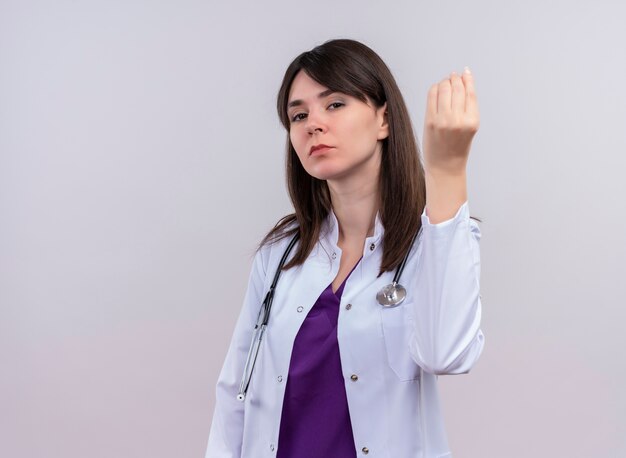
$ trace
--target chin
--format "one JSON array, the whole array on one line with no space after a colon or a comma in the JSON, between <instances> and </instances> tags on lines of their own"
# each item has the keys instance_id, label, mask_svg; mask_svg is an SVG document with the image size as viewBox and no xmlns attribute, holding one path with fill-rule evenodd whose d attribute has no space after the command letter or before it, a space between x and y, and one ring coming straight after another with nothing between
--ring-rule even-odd
<instances>
[{"instance_id":1,"label":"chin","mask_svg":"<svg viewBox=\"0 0 626 458\"><path fill-rule=\"evenodd\" d=\"M326 181L330 179L338 179L343 177L347 175L348 170L342 169L335 167L317 167L312 170L307 170L307 173L317 179Z\"/></svg>"}]
</instances>

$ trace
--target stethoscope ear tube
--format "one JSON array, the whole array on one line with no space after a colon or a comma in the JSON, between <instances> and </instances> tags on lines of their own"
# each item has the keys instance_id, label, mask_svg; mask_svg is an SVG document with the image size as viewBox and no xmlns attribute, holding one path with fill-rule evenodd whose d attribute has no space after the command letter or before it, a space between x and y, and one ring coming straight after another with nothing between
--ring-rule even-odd
<instances>
[{"instance_id":1,"label":"stethoscope ear tube","mask_svg":"<svg viewBox=\"0 0 626 458\"><path fill-rule=\"evenodd\" d=\"M300 235L299 230L290 242L280 261L271 285L259 311L257 322L253 331L252 339L246 361L237 399L243 402L245 399L253 370L255 365L259 350L269 319L274 292L283 266L290 252L298 239Z\"/></svg>"},{"instance_id":2,"label":"stethoscope ear tube","mask_svg":"<svg viewBox=\"0 0 626 458\"><path fill-rule=\"evenodd\" d=\"M257 358L261 341L266 327L263 325L259 328L258 326L254 329L252 341L245 365L244 374L237 397L238 401L244 401L250 381L252 372Z\"/></svg>"},{"instance_id":3,"label":"stethoscope ear tube","mask_svg":"<svg viewBox=\"0 0 626 458\"><path fill-rule=\"evenodd\" d=\"M241 383L237 397L238 401L244 401L246 396L251 377L258 354L262 339L268 324L275 289L283 267L288 256L300 235L298 230L290 242L283 255L276 270L272 283L259 311L257 322L253 331L251 345L247 356ZM376 295L378 302L385 308L396 307L402 303L406 297L406 290L399 282L400 278L408 259L409 254L415 240L422 231L422 226L420 229L413 237L409 249L396 270L392 283L382 288Z\"/></svg>"}]
</instances>

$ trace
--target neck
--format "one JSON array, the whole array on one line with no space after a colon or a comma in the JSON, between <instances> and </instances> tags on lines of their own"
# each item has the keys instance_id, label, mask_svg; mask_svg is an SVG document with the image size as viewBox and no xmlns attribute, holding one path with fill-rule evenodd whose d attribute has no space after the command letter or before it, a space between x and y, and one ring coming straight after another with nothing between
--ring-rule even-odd
<instances>
[{"instance_id":1,"label":"neck","mask_svg":"<svg viewBox=\"0 0 626 458\"><path fill-rule=\"evenodd\" d=\"M378 177L360 176L347 179L340 182L328 182L331 198L332 207L339 224L339 244L360 242L374 234L376 214L379 208L379 200Z\"/></svg>"}]
</instances>

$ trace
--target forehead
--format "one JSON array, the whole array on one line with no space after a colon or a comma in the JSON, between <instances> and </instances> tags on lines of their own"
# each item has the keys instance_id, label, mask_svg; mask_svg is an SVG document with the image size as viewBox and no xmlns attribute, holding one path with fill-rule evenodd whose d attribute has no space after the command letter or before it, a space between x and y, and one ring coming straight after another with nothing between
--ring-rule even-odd
<instances>
[{"instance_id":1,"label":"forehead","mask_svg":"<svg viewBox=\"0 0 626 458\"><path fill-rule=\"evenodd\" d=\"M315 96L319 93L329 89L325 86L312 79L306 72L300 70L292 82L289 92L288 100L291 101L295 99L303 99L308 97Z\"/></svg>"}]
</instances>

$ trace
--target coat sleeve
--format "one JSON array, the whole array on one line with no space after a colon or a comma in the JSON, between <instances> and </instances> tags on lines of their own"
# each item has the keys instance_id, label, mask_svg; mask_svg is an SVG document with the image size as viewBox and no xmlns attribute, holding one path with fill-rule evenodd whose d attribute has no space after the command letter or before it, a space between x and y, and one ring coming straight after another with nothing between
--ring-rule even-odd
<instances>
[{"instance_id":1,"label":"coat sleeve","mask_svg":"<svg viewBox=\"0 0 626 458\"><path fill-rule=\"evenodd\" d=\"M468 201L461 205L454 218L432 225L424 209L422 216L422 233L417 252L417 270L413 285L415 299L412 303L412 332L409 348L412 358L427 372L438 375L467 373L478 359L484 346L484 336L480 328L481 316L480 283L480 255L479 250L480 230L476 222L469 217Z\"/></svg>"},{"instance_id":2,"label":"coat sleeve","mask_svg":"<svg viewBox=\"0 0 626 458\"><path fill-rule=\"evenodd\" d=\"M269 257L264 246L255 254L249 276L247 289L244 298L243 305L239 314L224 362L216 384L216 392L215 405L205 458L240 458L243 437L244 415L244 403L236 399L239 389L244 368L252 337L253 331L261 305L266 269L265 257Z\"/></svg>"}]
</instances>

